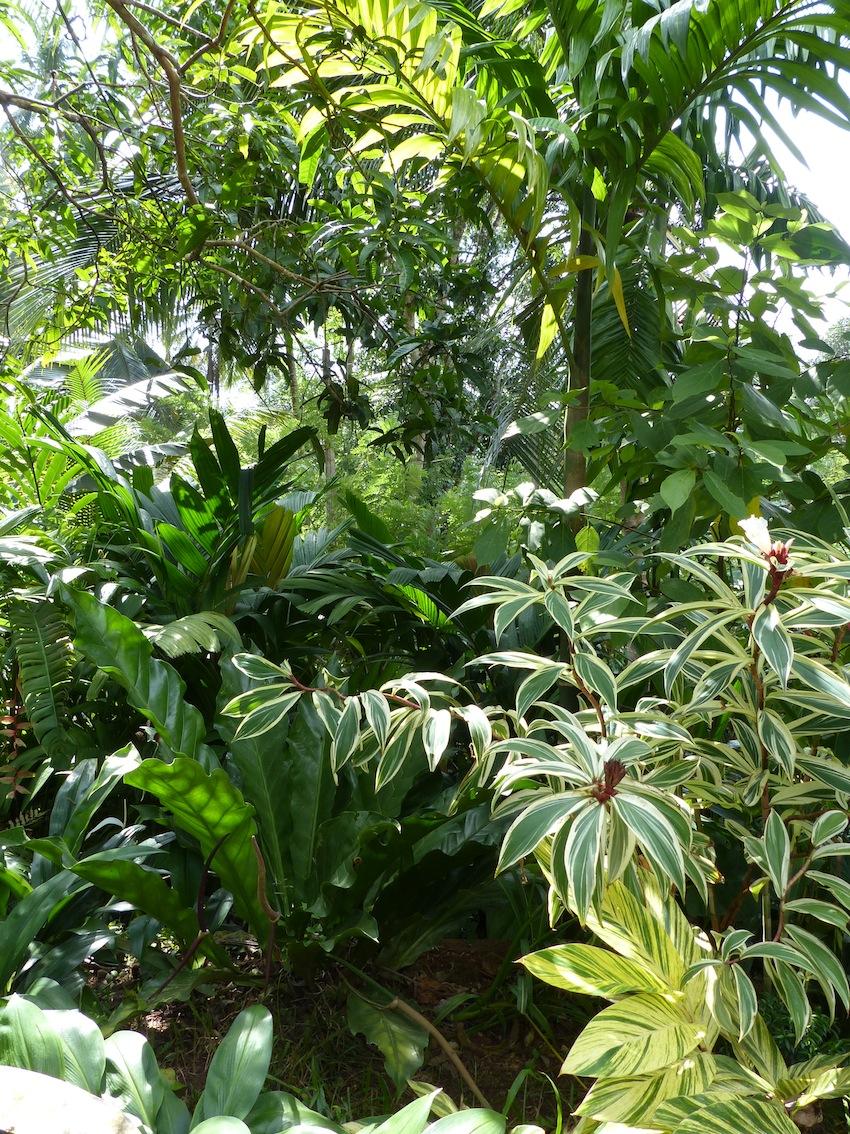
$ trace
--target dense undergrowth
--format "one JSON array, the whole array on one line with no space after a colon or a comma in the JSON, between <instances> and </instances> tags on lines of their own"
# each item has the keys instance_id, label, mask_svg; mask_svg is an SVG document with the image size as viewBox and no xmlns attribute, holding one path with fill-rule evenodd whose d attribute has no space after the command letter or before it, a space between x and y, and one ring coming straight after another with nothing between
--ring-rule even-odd
<instances>
[{"instance_id":1,"label":"dense undergrowth","mask_svg":"<svg viewBox=\"0 0 850 1134\"><path fill-rule=\"evenodd\" d=\"M454 1124L574 1123L682 1131L749 1123L773 1132L820 1120L847 1094L844 935L849 913L846 744L850 691L843 663L850 612L850 561L841 546L745 520L738 535L676 553L617 543L548 560L521 549L483 569L423 559L379 538L381 523L363 504L331 531L317 523L317 498L297 485L310 429L289 433L244 466L220 415L191 439L187 463L157 484L147 468L126 473L66 434L57 417L32 410L49 445L30 441L55 501L7 513L0 548L3 563L7 698L0 969L7 998L0 1010L0 1060L115 1097L150 1130L275 1131L396 1111L411 1088L471 1107ZM424 1103L393 1118L401 1131L427 1120Z\"/></svg>"},{"instance_id":2,"label":"dense undergrowth","mask_svg":"<svg viewBox=\"0 0 850 1134\"><path fill-rule=\"evenodd\" d=\"M769 138L784 135L778 103L842 124L850 117L848 0L486 0L323 1L235 0L178 6L122 0L44 4L0 3L0 604L0 1125L93 1134L98 1113L124 1134L358 1134L563 1134L785 1134L842 1127L850 1086L848 954L850 819L850 366L844 331L821 337L824 310L808 277L850 264L850 246L785 179Z\"/></svg>"}]
</instances>

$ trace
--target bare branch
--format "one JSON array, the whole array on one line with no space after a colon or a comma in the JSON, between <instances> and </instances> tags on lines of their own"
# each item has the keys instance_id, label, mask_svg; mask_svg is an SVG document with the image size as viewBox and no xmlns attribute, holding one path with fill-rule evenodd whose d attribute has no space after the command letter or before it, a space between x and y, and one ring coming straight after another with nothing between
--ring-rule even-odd
<instances>
[{"instance_id":1,"label":"bare branch","mask_svg":"<svg viewBox=\"0 0 850 1134\"><path fill-rule=\"evenodd\" d=\"M144 45L159 65L167 80L169 92L169 107L175 150L175 163L178 177L190 205L198 204L198 199L189 176L186 158L186 148L181 106L181 80L177 62L173 56L164 48L160 46L134 14L129 10L123 0L106 0L107 4Z\"/></svg>"},{"instance_id":2,"label":"bare branch","mask_svg":"<svg viewBox=\"0 0 850 1134\"><path fill-rule=\"evenodd\" d=\"M180 74L185 74L192 64L205 54L210 51L219 49L222 45L232 10L235 4L235 0L228 0L223 13L218 31L215 36L199 46L179 68Z\"/></svg>"}]
</instances>

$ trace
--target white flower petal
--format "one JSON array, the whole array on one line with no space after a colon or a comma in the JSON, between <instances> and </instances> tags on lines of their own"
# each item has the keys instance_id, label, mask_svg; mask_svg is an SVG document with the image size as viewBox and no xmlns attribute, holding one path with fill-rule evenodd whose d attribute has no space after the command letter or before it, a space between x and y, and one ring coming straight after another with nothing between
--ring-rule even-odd
<instances>
[{"instance_id":1,"label":"white flower petal","mask_svg":"<svg viewBox=\"0 0 850 1134\"><path fill-rule=\"evenodd\" d=\"M743 520L739 521L738 525L744 533L748 540L764 554L769 554L772 547L772 542L768 527L767 522L762 516L751 516Z\"/></svg>"}]
</instances>

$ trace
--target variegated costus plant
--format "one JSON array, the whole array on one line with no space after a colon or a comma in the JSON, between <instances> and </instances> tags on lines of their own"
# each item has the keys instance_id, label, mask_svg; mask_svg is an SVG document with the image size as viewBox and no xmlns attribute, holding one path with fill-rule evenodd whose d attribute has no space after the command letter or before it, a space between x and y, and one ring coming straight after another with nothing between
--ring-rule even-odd
<instances>
[{"instance_id":1,"label":"variegated costus plant","mask_svg":"<svg viewBox=\"0 0 850 1134\"><path fill-rule=\"evenodd\" d=\"M850 882L844 876L850 771L844 761L850 730L850 686L843 662L850 611L850 564L844 551L808 537L770 534L763 519L743 521L743 537L650 557L638 571L601 572L589 553L575 552L553 567L529 555L530 579L479 578L476 594L454 614L492 605L497 650L474 663L519 671L514 708L470 706L464 688L436 674L412 675L381 690L350 696L343 687L310 688L288 671L244 655L236 664L268 682L228 706L250 731L267 727L302 696L313 697L334 740L334 762L374 763L377 780L387 782L411 759L438 765L454 734L469 736L475 778L495 784L498 811L512 820L501 849L500 870L534 855L549 882L552 923L569 910L603 944L565 943L524 959L531 973L560 987L613 1001L583 1031L565 1060L564 1071L594 1081L578 1110L585 1129L647 1129L680 1134L737 1129L792 1134L821 1099L850 1093L850 1076L831 1055L788 1067L759 1013L759 998L769 989L785 1003L798 1040L810 1025L813 1001L831 1014L850 1005L850 989L840 954L850 913ZM543 618L552 625L546 657L520 649L524 620Z\"/></svg>"}]
</instances>

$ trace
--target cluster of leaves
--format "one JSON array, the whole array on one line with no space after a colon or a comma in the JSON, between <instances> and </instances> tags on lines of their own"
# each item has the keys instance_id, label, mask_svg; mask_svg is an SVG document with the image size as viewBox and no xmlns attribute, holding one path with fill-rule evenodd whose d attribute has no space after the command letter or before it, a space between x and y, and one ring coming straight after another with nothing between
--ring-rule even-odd
<instances>
[{"instance_id":1,"label":"cluster of leaves","mask_svg":"<svg viewBox=\"0 0 850 1134\"><path fill-rule=\"evenodd\" d=\"M481 592L455 613L495 606L494 634L500 645L519 635L523 620L545 618L556 657L503 647L473 663L522 673L509 714L463 703L465 691L427 673L361 696L303 690L284 669L273 675L249 657L237 664L272 683L258 687L254 700L232 703L250 731L311 696L330 733L335 767L353 761L374 765L376 777L396 776L415 734L437 767L455 726L468 730L477 763L471 775L480 783L495 779L498 817L512 820L501 847L500 870L534 855L548 881L553 924L568 910L638 967L606 958L596 947L563 946L528 959L528 967L565 988L611 996L618 1003L587 1027L567 1060L565 1071L600 1077L581 1109L588 1119L654 1127L660 1104L684 1096L660 1127L678 1130L686 1120L723 1126L732 1114L773 1113L776 1130L792 1128L785 1113L846 1092L840 1064L830 1057L788 1070L758 1013L759 990L770 987L783 999L799 1042L812 1018L812 998L832 1014L850 995L840 949L850 914L850 891L842 870L850 779L844 762L850 693L842 659L850 609L850 566L839 549L808 537L771 539L764 519L745 521L746 537L656 555L683 601L672 602L637 588L634 572L575 574L592 553L572 553L554 567L530 554L531 582L498 577L474 580ZM711 1054L721 1039L733 1047L738 1061L734 1068ZM670 899L678 893L693 924Z\"/></svg>"}]
</instances>

